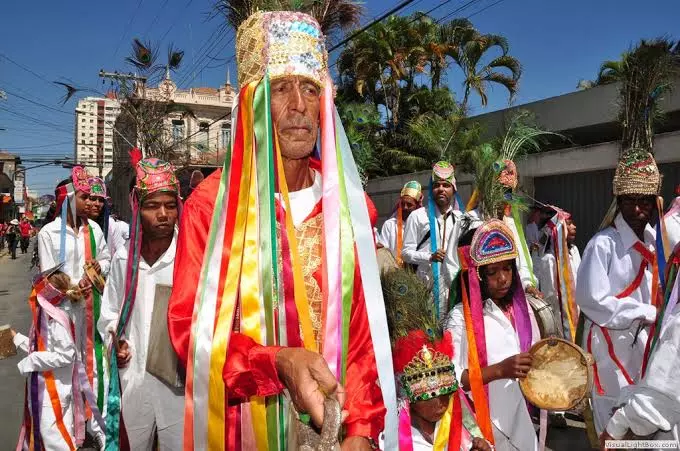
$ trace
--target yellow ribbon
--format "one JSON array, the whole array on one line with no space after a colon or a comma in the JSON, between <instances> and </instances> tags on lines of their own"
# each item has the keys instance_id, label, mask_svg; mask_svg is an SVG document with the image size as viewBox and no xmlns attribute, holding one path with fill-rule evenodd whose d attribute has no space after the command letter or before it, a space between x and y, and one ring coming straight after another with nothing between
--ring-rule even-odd
<instances>
[{"instance_id":1,"label":"yellow ribbon","mask_svg":"<svg viewBox=\"0 0 680 451\"><path fill-rule=\"evenodd\" d=\"M450 397L449 402L447 409L442 417L439 422L439 428L436 435L433 447L433 451L441 451L445 449L448 445L452 413L454 401L454 396L458 396L458 392L454 392Z\"/></svg>"}]
</instances>

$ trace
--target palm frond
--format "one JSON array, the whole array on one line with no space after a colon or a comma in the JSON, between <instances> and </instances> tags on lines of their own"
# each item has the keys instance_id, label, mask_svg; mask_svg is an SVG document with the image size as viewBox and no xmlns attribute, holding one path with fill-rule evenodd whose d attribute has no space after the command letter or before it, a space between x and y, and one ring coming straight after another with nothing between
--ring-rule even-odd
<instances>
[{"instance_id":1,"label":"palm frond","mask_svg":"<svg viewBox=\"0 0 680 451\"><path fill-rule=\"evenodd\" d=\"M545 138L550 135L563 138L560 134L543 130L537 127L534 115L526 110L519 110L510 120L500 148L500 156L504 159L514 160L516 157L540 151Z\"/></svg>"}]
</instances>

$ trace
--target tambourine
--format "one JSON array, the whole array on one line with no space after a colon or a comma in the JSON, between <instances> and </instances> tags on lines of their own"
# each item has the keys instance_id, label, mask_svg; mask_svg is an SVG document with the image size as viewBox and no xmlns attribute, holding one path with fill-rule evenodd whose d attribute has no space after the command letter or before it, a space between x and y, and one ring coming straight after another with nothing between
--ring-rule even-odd
<instances>
[{"instance_id":1,"label":"tambourine","mask_svg":"<svg viewBox=\"0 0 680 451\"><path fill-rule=\"evenodd\" d=\"M532 346L528 353L534 357L531 369L524 378L519 381L521 389L526 399L538 408L550 411L566 411L580 408L582 403L590 395L593 381L593 358L574 343L558 338L548 338L539 341Z\"/></svg>"},{"instance_id":2,"label":"tambourine","mask_svg":"<svg viewBox=\"0 0 680 451\"><path fill-rule=\"evenodd\" d=\"M95 268L93 264L87 262L84 266L85 273L87 277L90 281L95 289L102 295L104 289L105 283L105 279L101 275Z\"/></svg>"}]
</instances>

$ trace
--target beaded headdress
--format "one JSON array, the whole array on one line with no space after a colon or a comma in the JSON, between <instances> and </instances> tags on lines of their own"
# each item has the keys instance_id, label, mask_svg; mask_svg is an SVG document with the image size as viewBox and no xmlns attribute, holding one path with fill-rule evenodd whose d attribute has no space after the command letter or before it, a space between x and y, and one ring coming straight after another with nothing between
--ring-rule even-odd
<instances>
[{"instance_id":1,"label":"beaded headdress","mask_svg":"<svg viewBox=\"0 0 680 451\"><path fill-rule=\"evenodd\" d=\"M88 181L90 186L90 195L97 197L107 198L106 186L103 180L99 177L90 177Z\"/></svg>"},{"instance_id":2,"label":"beaded headdress","mask_svg":"<svg viewBox=\"0 0 680 451\"><path fill-rule=\"evenodd\" d=\"M411 197L417 201L421 200L422 196L422 187L420 183L416 181L410 181L405 184L400 193L400 197L407 196Z\"/></svg>"},{"instance_id":3,"label":"beaded headdress","mask_svg":"<svg viewBox=\"0 0 680 451\"><path fill-rule=\"evenodd\" d=\"M650 195L659 196L661 187L661 176L654 158L649 152L637 149L631 149L623 154L619 160L615 173L613 183L613 192L615 196L628 195Z\"/></svg>"},{"instance_id":4,"label":"beaded headdress","mask_svg":"<svg viewBox=\"0 0 680 451\"><path fill-rule=\"evenodd\" d=\"M317 21L311 16L303 13L286 11L277 11L273 12L258 12L252 15L239 26L236 37L236 52L239 86L246 86L251 82L261 80L267 71L271 80L292 75L305 77L321 87L325 84L328 67L328 58L324 43L324 36Z\"/></svg>"},{"instance_id":5,"label":"beaded headdress","mask_svg":"<svg viewBox=\"0 0 680 451\"><path fill-rule=\"evenodd\" d=\"M446 181L450 183L456 188L455 171L455 166L446 161L438 161L433 167L432 174L432 178L433 182L442 181Z\"/></svg>"},{"instance_id":6,"label":"beaded headdress","mask_svg":"<svg viewBox=\"0 0 680 451\"><path fill-rule=\"evenodd\" d=\"M135 188L141 200L149 195L160 191L178 193L179 191L179 183L175 174L175 169L173 165L167 162L154 158L149 158L140 161L136 167L136 183Z\"/></svg>"},{"instance_id":7,"label":"beaded headdress","mask_svg":"<svg viewBox=\"0 0 680 451\"><path fill-rule=\"evenodd\" d=\"M387 317L393 349L394 372L399 382L402 397L407 398L411 402L426 400L451 393L457 390L458 384L451 359L453 354L453 348L450 334L444 334L436 318L430 292L426 286L414 273L404 269L395 269L383 275L382 282L387 313Z\"/></svg>"},{"instance_id":8,"label":"beaded headdress","mask_svg":"<svg viewBox=\"0 0 680 451\"><path fill-rule=\"evenodd\" d=\"M519 254L510 229L503 221L497 219L493 219L486 222L478 228L473 236L470 248L470 254L473 262L478 267L502 261L513 260L517 258Z\"/></svg>"}]
</instances>

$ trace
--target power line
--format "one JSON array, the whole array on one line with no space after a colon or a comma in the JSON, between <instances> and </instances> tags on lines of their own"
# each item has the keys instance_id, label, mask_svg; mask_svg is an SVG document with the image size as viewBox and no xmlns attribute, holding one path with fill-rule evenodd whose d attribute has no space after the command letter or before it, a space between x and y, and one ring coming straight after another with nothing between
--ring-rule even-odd
<instances>
[{"instance_id":1,"label":"power line","mask_svg":"<svg viewBox=\"0 0 680 451\"><path fill-rule=\"evenodd\" d=\"M376 24L399 11L415 1L416 0L405 0L381 16L377 19L375 19L368 24L363 27L359 30L351 34L351 35L329 49L328 54L352 40Z\"/></svg>"},{"instance_id":2,"label":"power line","mask_svg":"<svg viewBox=\"0 0 680 451\"><path fill-rule=\"evenodd\" d=\"M56 143L50 144L34 146L16 147L15 147L7 149L3 149L3 150L12 151L30 149L44 148L58 146L56 145L73 144L69 141L67 142Z\"/></svg>"},{"instance_id":3,"label":"power line","mask_svg":"<svg viewBox=\"0 0 680 451\"><path fill-rule=\"evenodd\" d=\"M116 56L121 44L125 37L129 29L129 28L137 15L137 13L142 4L143 0L139 0L139 1L136 8L134 13L130 16L130 19L125 27L120 39L119 40L113 55L114 59Z\"/></svg>"},{"instance_id":4,"label":"power line","mask_svg":"<svg viewBox=\"0 0 680 451\"><path fill-rule=\"evenodd\" d=\"M168 2L168 0L164 0L160 7L157 10L157 12L154 18L149 26L143 34L142 36L145 38L156 23L160 17L164 9Z\"/></svg>"},{"instance_id":5,"label":"power line","mask_svg":"<svg viewBox=\"0 0 680 451\"><path fill-rule=\"evenodd\" d=\"M0 57L2 57L11 63L29 73L33 75L51 86L54 87L54 84L41 75L13 60L6 55L2 53L0 53Z\"/></svg>"},{"instance_id":6,"label":"power line","mask_svg":"<svg viewBox=\"0 0 680 451\"><path fill-rule=\"evenodd\" d=\"M492 7L501 3L506 0L497 0L497 1L491 4L472 14L467 17L468 19L487 10Z\"/></svg>"},{"instance_id":7,"label":"power line","mask_svg":"<svg viewBox=\"0 0 680 451\"><path fill-rule=\"evenodd\" d=\"M180 10L168 29L163 35L162 37L161 37L159 42L162 42L172 29L177 21L182 16L184 12L193 1L194 0L189 0L185 6L183 10Z\"/></svg>"},{"instance_id":8,"label":"power line","mask_svg":"<svg viewBox=\"0 0 680 451\"><path fill-rule=\"evenodd\" d=\"M61 110L47 105L39 102L37 102L5 89L4 91L9 94L23 100L35 105L48 109L52 111L58 112L63 114L72 115L72 113Z\"/></svg>"},{"instance_id":9,"label":"power line","mask_svg":"<svg viewBox=\"0 0 680 451\"><path fill-rule=\"evenodd\" d=\"M24 114L14 111L8 109L0 106L0 110L2 110L14 115L18 116L36 123L59 130L66 130L58 125L46 122Z\"/></svg>"}]
</instances>

